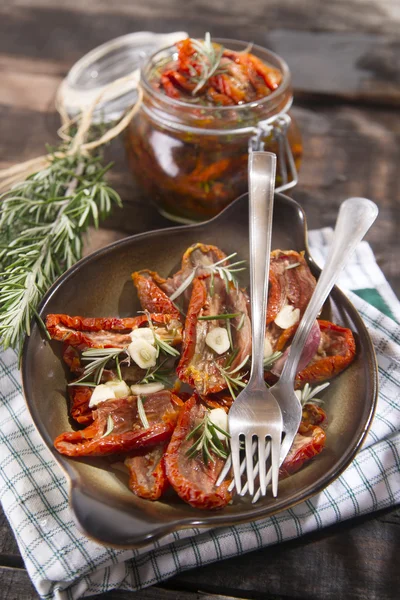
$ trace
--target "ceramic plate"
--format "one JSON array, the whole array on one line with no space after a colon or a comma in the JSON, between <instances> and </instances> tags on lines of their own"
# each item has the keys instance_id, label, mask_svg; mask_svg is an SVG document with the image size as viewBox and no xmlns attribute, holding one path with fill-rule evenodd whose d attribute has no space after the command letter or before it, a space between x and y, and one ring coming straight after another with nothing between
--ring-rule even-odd
<instances>
[{"instance_id":1,"label":"ceramic plate","mask_svg":"<svg viewBox=\"0 0 400 600\"><path fill-rule=\"evenodd\" d=\"M377 394L377 369L372 343L358 312L336 287L324 307L323 317L350 328L354 332L357 345L357 358L348 369L333 381L324 394L325 408L328 418L326 449L299 472L280 483L279 496L275 500L270 494L254 505L247 499L238 499L222 510L213 512L195 509L184 503L171 492L160 501L152 502L140 499L131 493L127 486L127 476L110 468L107 458L70 459L57 453L53 447L54 437L73 427L69 419L66 395L66 371L61 360L61 343L45 341L38 327L34 324L31 336L26 339L23 351L23 384L27 403L33 419L44 441L67 476L70 489L70 505L80 529L88 536L108 545L127 547L138 547L158 539L171 532L190 527L217 527L259 519L289 508L318 493L336 478L351 461L364 439L374 412ZM40 313L43 319L49 313L64 313L85 316L131 316L140 308L130 275L133 271L149 267L165 277L176 270L185 249L195 242L217 245L228 254L237 251L240 258L248 259L248 199L244 195L213 220L200 224L165 229L133 236L115 243L78 262L53 285L41 304ZM307 251L305 213L295 201L278 194L274 208L273 248L304 250L314 274L319 274Z\"/></svg>"}]
</instances>

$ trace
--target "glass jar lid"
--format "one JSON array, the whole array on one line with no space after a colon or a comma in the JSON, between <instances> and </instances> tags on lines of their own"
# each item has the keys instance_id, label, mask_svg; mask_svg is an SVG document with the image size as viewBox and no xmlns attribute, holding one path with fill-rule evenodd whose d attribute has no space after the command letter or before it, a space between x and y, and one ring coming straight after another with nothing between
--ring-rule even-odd
<instances>
[{"instance_id":1,"label":"glass jar lid","mask_svg":"<svg viewBox=\"0 0 400 600\"><path fill-rule=\"evenodd\" d=\"M61 84L58 97L64 108L71 118L89 106L101 94L103 90L113 82L121 79L120 83L116 84L106 92L103 99L94 112L93 122L109 122L119 119L127 109L135 103L137 96L137 87L140 77L140 67L143 61L158 49L172 44L189 36L186 32L177 32L166 34L160 34L149 32L135 32L111 40L99 46L92 50L75 63Z\"/></svg>"}]
</instances>

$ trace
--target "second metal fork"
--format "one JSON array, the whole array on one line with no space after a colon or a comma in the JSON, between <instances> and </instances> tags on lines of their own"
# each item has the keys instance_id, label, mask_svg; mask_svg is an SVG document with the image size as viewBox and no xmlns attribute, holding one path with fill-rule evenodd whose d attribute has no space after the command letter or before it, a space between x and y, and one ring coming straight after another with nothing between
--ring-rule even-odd
<instances>
[{"instance_id":1,"label":"second metal fork","mask_svg":"<svg viewBox=\"0 0 400 600\"><path fill-rule=\"evenodd\" d=\"M249 157L250 275L250 284L252 321L252 357L250 378L247 385L235 400L228 414L233 471L236 489L239 494L242 489L240 463L241 442L244 438L244 445L247 480L246 490L252 495L254 494L254 479L257 473L255 457L257 453L259 465L266 465L267 453L271 449L272 494L276 497L278 485L280 446L282 437L282 415L278 403L266 387L264 380L264 369L263 365L266 312L268 293L268 281L272 228L272 221L276 158L275 154L264 152L251 152ZM260 493L265 496L267 486L266 469L262 468L259 473ZM256 445L253 437L259 441Z\"/></svg>"}]
</instances>

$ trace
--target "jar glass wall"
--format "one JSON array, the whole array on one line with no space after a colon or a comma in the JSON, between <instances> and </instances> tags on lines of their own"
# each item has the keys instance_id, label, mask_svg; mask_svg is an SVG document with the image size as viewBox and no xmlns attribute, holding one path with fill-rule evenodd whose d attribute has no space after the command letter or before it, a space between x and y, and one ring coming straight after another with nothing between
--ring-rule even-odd
<instances>
[{"instance_id":1,"label":"jar glass wall","mask_svg":"<svg viewBox=\"0 0 400 600\"><path fill-rule=\"evenodd\" d=\"M174 57L178 51L175 46L156 52L146 63L142 71L141 83L143 91L142 107L129 126L126 138L126 145L129 163L137 181L162 214L173 220L184 222L202 221L213 217L247 189L247 167L249 140L259 131L258 124L286 112L292 101L290 73L285 62L275 54L255 45L251 49L252 54L281 71L282 81L278 88L268 96L257 101L236 106L205 106L171 98L153 87L150 82L152 72L161 61ZM265 149L276 153L278 158L277 187L280 183L280 161L288 160L276 138L277 131L273 129L261 135ZM301 137L296 124L291 120L287 136L297 167L301 157ZM247 49L247 43L231 40L213 40L229 49L240 51Z\"/></svg>"}]
</instances>

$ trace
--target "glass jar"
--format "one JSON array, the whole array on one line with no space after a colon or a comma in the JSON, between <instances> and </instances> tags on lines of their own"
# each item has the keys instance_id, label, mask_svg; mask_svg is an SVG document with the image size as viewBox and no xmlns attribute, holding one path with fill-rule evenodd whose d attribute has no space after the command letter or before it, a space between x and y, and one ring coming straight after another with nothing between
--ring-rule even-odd
<instances>
[{"instance_id":1,"label":"glass jar","mask_svg":"<svg viewBox=\"0 0 400 600\"><path fill-rule=\"evenodd\" d=\"M265 62L279 69L283 75L281 85L268 96L257 101L235 106L205 106L171 98L153 87L149 81L150 75L158 63L177 56L177 48L173 46L157 52L148 59L142 70L141 83L143 94L142 106L128 128L126 139L126 147L130 167L137 181L156 205L161 214L174 221L187 223L206 220L214 216L240 195L247 191L247 168L249 148L275 152L278 158L276 187L282 191L296 184L298 168L302 151L300 132L288 112L293 99L290 72L286 63L279 56L254 44L250 51ZM246 49L248 45L240 41L218 39L212 40L232 50L241 51Z\"/></svg>"}]
</instances>

